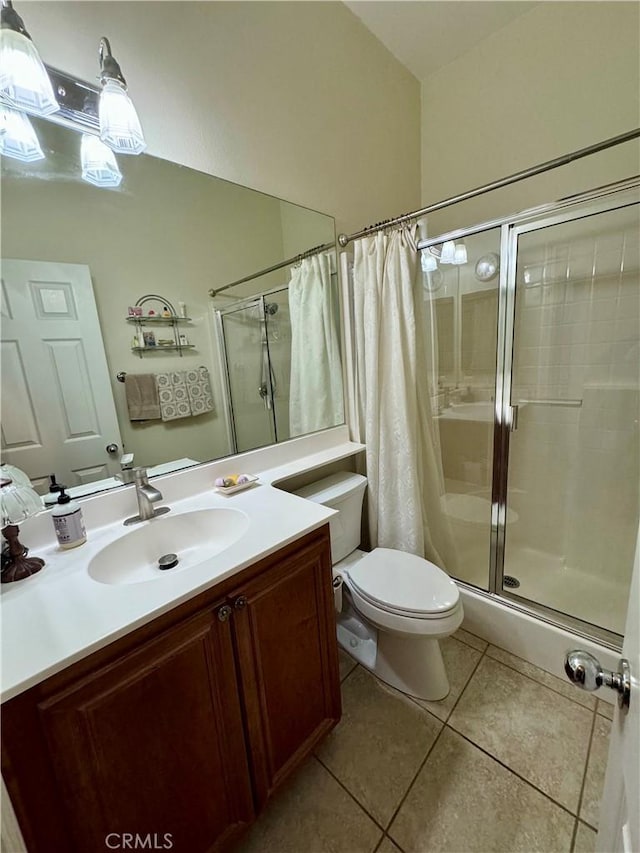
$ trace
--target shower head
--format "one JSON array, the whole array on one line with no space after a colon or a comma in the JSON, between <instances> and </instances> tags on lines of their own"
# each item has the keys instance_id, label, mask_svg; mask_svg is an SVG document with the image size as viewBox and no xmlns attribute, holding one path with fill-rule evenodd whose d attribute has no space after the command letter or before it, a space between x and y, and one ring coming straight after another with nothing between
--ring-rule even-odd
<instances>
[{"instance_id":1,"label":"shower head","mask_svg":"<svg viewBox=\"0 0 640 853\"><path fill-rule=\"evenodd\" d=\"M264 307L265 314L274 315L277 313L279 308L278 304L273 302L269 303L265 302Z\"/></svg>"}]
</instances>

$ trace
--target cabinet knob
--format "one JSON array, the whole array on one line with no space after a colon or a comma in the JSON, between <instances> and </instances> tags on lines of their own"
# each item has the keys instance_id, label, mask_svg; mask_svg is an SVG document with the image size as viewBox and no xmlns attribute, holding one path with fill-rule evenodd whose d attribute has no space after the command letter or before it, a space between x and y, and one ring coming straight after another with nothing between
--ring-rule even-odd
<instances>
[{"instance_id":1,"label":"cabinet knob","mask_svg":"<svg viewBox=\"0 0 640 853\"><path fill-rule=\"evenodd\" d=\"M218 618L221 622L225 622L229 619L232 614L232 608L228 605L224 605L219 608L218 613Z\"/></svg>"},{"instance_id":2,"label":"cabinet knob","mask_svg":"<svg viewBox=\"0 0 640 853\"><path fill-rule=\"evenodd\" d=\"M247 603L247 598L244 596L239 596L234 602L234 607L236 610L240 610L246 607Z\"/></svg>"}]
</instances>

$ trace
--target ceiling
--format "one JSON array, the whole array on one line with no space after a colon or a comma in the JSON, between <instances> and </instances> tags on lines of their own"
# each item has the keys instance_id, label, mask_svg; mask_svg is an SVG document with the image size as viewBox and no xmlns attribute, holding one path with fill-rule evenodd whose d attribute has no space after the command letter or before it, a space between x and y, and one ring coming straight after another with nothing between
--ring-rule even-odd
<instances>
[{"instance_id":1,"label":"ceiling","mask_svg":"<svg viewBox=\"0 0 640 853\"><path fill-rule=\"evenodd\" d=\"M438 69L470 50L477 43L536 6L536 2L514 2L507 0L408 0L347 0L346 5L385 46L402 63L421 81Z\"/></svg>"}]
</instances>

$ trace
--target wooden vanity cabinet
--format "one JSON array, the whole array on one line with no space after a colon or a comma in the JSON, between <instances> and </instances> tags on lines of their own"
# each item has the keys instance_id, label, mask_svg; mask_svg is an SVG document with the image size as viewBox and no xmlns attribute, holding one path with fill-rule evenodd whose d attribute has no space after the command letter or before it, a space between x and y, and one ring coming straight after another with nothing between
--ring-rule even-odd
<instances>
[{"instance_id":1,"label":"wooden vanity cabinet","mask_svg":"<svg viewBox=\"0 0 640 853\"><path fill-rule=\"evenodd\" d=\"M328 527L307 536L2 705L3 773L29 853L91 853L113 849L126 832L145 841L147 847L190 853L231 849L275 790L340 719L340 699Z\"/></svg>"}]
</instances>

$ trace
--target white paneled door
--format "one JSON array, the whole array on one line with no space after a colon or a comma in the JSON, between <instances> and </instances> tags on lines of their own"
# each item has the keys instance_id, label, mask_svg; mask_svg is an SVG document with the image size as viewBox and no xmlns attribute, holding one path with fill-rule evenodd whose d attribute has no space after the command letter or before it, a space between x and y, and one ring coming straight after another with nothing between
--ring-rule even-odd
<instances>
[{"instance_id":1,"label":"white paneled door","mask_svg":"<svg viewBox=\"0 0 640 853\"><path fill-rule=\"evenodd\" d=\"M46 492L47 477L52 472L66 485L76 485L116 474L122 446L89 267L75 264L8 259L2 261L1 375L2 460L27 472L39 492ZM117 452L109 454L105 447L117 444Z\"/></svg>"},{"instance_id":2,"label":"white paneled door","mask_svg":"<svg viewBox=\"0 0 640 853\"><path fill-rule=\"evenodd\" d=\"M636 546L635 561L631 585L622 656L629 661L631 680L631 697L628 712L616 708L613 721L604 790L602 800L596 850L600 853L637 853L640 849L640 530Z\"/></svg>"}]
</instances>

